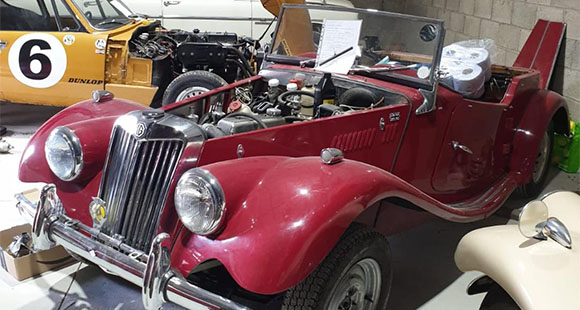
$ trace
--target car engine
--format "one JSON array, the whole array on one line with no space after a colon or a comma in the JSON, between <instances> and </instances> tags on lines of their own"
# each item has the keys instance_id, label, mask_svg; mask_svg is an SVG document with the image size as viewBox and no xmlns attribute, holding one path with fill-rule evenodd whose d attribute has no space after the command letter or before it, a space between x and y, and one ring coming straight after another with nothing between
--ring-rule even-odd
<instances>
[{"instance_id":1,"label":"car engine","mask_svg":"<svg viewBox=\"0 0 580 310\"><path fill-rule=\"evenodd\" d=\"M200 125L208 138L215 138L316 119L352 113L401 102L402 96L373 87L367 84L355 82L344 78L335 78L328 74L322 76L316 75L307 76L299 73L290 77L284 76L278 78L266 77L249 84L231 89L229 94L219 93L204 99L199 99L169 112L183 117Z\"/></svg>"},{"instance_id":2,"label":"car engine","mask_svg":"<svg viewBox=\"0 0 580 310\"><path fill-rule=\"evenodd\" d=\"M259 65L257 51L260 47L258 42L250 38L244 37L238 37L235 33L219 32L202 32L197 29L190 31L164 29L158 21L149 25L138 28L133 34L129 42L129 48L131 57L151 59L155 61L169 57L172 59L173 71L177 74L194 70L201 70L214 72L230 83L237 79L252 76Z\"/></svg>"}]
</instances>

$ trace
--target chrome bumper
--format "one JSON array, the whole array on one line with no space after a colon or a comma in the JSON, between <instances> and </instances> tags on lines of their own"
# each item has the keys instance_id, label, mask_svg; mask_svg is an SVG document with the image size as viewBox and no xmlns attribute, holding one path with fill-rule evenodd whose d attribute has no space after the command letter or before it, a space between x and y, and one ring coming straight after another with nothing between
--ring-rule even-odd
<instances>
[{"instance_id":1,"label":"chrome bumper","mask_svg":"<svg viewBox=\"0 0 580 310\"><path fill-rule=\"evenodd\" d=\"M56 243L63 246L69 251L94 263L107 271L115 274L141 287L143 303L146 309L160 309L165 302L172 302L189 309L226 309L239 310L248 308L187 282L179 273L170 268L170 260L169 249L162 245L162 241L170 236L165 233L160 234L155 237L149 255L129 248L122 244L116 244L131 255L127 255L105 244L114 240L95 229L65 216L62 207L56 193L55 186L51 184L44 187L40 194L40 199L37 204L33 203L22 194L16 196L18 202L17 207L22 215L33 225L32 234L35 248L40 250L49 248Z\"/></svg>"}]
</instances>

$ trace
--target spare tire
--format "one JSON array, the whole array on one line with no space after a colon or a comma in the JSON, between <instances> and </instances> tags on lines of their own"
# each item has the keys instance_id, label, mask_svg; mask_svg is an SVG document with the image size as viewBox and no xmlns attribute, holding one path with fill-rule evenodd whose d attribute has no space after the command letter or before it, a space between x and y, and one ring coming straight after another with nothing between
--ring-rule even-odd
<instances>
[{"instance_id":1,"label":"spare tire","mask_svg":"<svg viewBox=\"0 0 580 310\"><path fill-rule=\"evenodd\" d=\"M213 73L205 71L190 71L180 75L170 83L164 93L162 101L163 106L192 97L211 90L217 88L224 86L228 84L223 78Z\"/></svg>"},{"instance_id":2,"label":"spare tire","mask_svg":"<svg viewBox=\"0 0 580 310\"><path fill-rule=\"evenodd\" d=\"M347 90L339 97L338 104L341 105L345 105L353 107L367 108L377 102L377 96L370 90L365 88L359 87L355 87Z\"/></svg>"}]
</instances>

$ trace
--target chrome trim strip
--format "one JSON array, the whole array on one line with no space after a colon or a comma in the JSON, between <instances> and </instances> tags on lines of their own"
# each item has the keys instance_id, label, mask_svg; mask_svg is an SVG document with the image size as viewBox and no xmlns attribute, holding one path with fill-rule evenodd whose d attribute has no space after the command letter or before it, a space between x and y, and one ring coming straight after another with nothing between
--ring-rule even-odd
<instances>
[{"instance_id":1,"label":"chrome trim strip","mask_svg":"<svg viewBox=\"0 0 580 310\"><path fill-rule=\"evenodd\" d=\"M555 65L558 58L558 56L561 51L560 51L562 43L564 39L564 35L566 32L567 24L564 23L564 27L559 41L557 51L552 64L549 75L548 74L548 79L546 82L546 86L545 84L546 89L548 89L554 69L555 69ZM551 22L548 22L548 26L549 26Z\"/></svg>"},{"instance_id":2,"label":"chrome trim strip","mask_svg":"<svg viewBox=\"0 0 580 310\"><path fill-rule=\"evenodd\" d=\"M213 20L234 21L260 21L269 22L274 19L270 18L262 18L240 17L236 17L214 16L193 16L171 15L165 15L167 16L157 17L150 17L153 18L157 18L177 20L186 20L190 19L199 20Z\"/></svg>"},{"instance_id":3,"label":"chrome trim strip","mask_svg":"<svg viewBox=\"0 0 580 310\"><path fill-rule=\"evenodd\" d=\"M481 196L477 199L471 202L464 202L453 204L448 204L446 205L452 208L457 209L467 210L479 208L483 204L489 202L492 197L498 198L500 192L504 192L508 190L512 191L516 187L512 188L508 188L508 184L512 181L507 175L504 179L496 183L492 186ZM505 197L506 199L509 197Z\"/></svg>"}]
</instances>

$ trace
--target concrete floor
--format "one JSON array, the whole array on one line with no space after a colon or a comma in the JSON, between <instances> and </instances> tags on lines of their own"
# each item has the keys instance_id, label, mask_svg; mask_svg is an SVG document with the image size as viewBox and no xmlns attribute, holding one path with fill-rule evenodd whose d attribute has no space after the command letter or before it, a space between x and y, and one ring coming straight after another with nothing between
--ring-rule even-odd
<instances>
[{"instance_id":1,"label":"concrete floor","mask_svg":"<svg viewBox=\"0 0 580 310\"><path fill-rule=\"evenodd\" d=\"M454 250L461 237L469 231L482 227L516 222L510 219L526 201L512 196L497 214L480 222L465 224L452 223L436 219L422 226L393 236L389 238L393 256L394 282L388 309L417 309L430 310L477 309L484 295L469 296L465 294L466 285L479 274L475 272L462 273L456 269L453 259ZM106 274L96 267L82 265L77 274L78 263L57 271L48 272L38 277L19 282L0 269L0 298L4 309L142 309L140 289L124 280ZM0 102L0 124L9 128L5 139L15 147L10 154L0 154L0 215L0 230L23 223L14 207L14 193L36 186L41 184L25 184L18 181L17 174L19 159L28 140L40 124L59 111L59 108L9 104ZM550 172L549 181L544 192L559 189L580 191L580 176L576 174L566 174L555 169ZM63 302L64 293L70 285L70 290ZM175 309L179 307L169 306Z\"/></svg>"}]
</instances>

